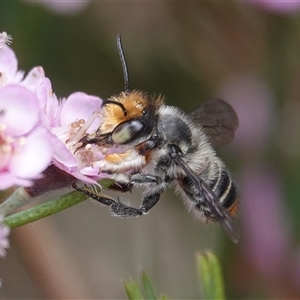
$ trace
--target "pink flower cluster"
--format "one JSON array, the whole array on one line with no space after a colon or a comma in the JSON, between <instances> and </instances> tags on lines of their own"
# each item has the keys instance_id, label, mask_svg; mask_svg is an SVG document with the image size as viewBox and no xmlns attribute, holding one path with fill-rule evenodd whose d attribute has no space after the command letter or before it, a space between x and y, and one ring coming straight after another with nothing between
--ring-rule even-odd
<instances>
[{"instance_id":1,"label":"pink flower cluster","mask_svg":"<svg viewBox=\"0 0 300 300\"><path fill-rule=\"evenodd\" d=\"M42 67L34 67L25 77L23 72L18 70L18 63L14 51L7 45L12 40L4 31L0 36L0 190L5 189L13 185L30 186L33 180L41 177L41 174L51 163L64 171L77 178L88 183L94 183L103 176L93 163L103 159L103 155L95 145L88 149L78 149L80 145L79 141L85 134L96 130L100 124L99 113L102 101L100 98L79 92L75 92L65 99L58 99L53 92L50 80L46 77Z\"/></svg>"}]
</instances>

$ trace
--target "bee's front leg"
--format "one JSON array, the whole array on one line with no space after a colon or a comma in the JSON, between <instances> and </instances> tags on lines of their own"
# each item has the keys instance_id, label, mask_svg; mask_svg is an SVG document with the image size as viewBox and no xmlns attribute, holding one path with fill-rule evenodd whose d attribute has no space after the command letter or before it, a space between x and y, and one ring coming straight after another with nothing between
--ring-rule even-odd
<instances>
[{"instance_id":1,"label":"bee's front leg","mask_svg":"<svg viewBox=\"0 0 300 300\"><path fill-rule=\"evenodd\" d=\"M162 143L162 139L157 136L158 135L153 135L151 138L135 146L135 148L139 155L146 156L150 154L155 148L157 148L161 147Z\"/></svg>"}]
</instances>

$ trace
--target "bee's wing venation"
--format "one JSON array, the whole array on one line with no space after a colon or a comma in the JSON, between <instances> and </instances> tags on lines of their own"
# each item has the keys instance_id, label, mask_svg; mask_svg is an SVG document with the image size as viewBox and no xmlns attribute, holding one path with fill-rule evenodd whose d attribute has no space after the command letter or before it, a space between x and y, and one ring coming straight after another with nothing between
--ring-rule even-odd
<instances>
[{"instance_id":1,"label":"bee's wing venation","mask_svg":"<svg viewBox=\"0 0 300 300\"><path fill-rule=\"evenodd\" d=\"M234 243L238 242L240 235L239 227L233 217L229 213L226 208L221 205L211 188L207 185L205 181L195 174L184 162L181 158L176 158L176 162L183 170L186 174L191 180L198 191L202 194L208 208L210 212L226 234Z\"/></svg>"},{"instance_id":2,"label":"bee's wing venation","mask_svg":"<svg viewBox=\"0 0 300 300\"><path fill-rule=\"evenodd\" d=\"M200 124L203 128L205 132L209 137L209 141L211 142L213 146L222 146L227 144L231 142L234 138L234 133L239 126L239 122L238 117L231 105L224 101L220 99L212 99L204 103L194 110L188 114L189 118L197 125Z\"/></svg>"}]
</instances>

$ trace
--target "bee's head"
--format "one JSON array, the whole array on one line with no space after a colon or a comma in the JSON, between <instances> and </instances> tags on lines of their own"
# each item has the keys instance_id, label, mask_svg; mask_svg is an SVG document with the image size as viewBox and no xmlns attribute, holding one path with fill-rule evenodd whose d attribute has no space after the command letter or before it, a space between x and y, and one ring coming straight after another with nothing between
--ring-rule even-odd
<instances>
[{"instance_id":1,"label":"bee's head","mask_svg":"<svg viewBox=\"0 0 300 300\"><path fill-rule=\"evenodd\" d=\"M102 123L99 129L102 136L108 136L114 144L124 144L137 143L142 139L147 137L152 131L155 124L155 116L162 102L162 97L151 97L139 91L132 91L128 93L124 92L119 95L113 96L108 100L103 102Z\"/></svg>"},{"instance_id":2,"label":"bee's head","mask_svg":"<svg viewBox=\"0 0 300 300\"><path fill-rule=\"evenodd\" d=\"M101 114L102 116L102 124L94 134L88 135L82 143L84 144L91 143L96 143L100 145L125 145L132 144L136 145L146 140L152 132L154 126L157 113L163 101L161 97L150 97L146 94L142 92L134 90L132 91L129 90L129 82L128 71L120 35L117 35L117 44L123 70L125 91L120 94L103 101Z\"/></svg>"}]
</instances>

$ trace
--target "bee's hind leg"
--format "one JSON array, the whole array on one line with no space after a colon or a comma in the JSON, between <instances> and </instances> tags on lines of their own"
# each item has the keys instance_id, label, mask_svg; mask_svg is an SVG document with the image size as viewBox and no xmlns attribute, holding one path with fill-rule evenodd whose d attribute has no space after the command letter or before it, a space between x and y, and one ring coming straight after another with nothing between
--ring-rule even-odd
<instances>
[{"instance_id":1,"label":"bee's hind leg","mask_svg":"<svg viewBox=\"0 0 300 300\"><path fill-rule=\"evenodd\" d=\"M155 194L150 194L144 197L142 203L141 207L138 209L127 205L123 203L118 200L117 202L113 200L111 201L115 202L110 205L110 209L114 216L120 217L123 218L128 218L137 217L141 215L147 214L153 206L157 203L160 198L160 193L153 193Z\"/></svg>"},{"instance_id":2,"label":"bee's hind leg","mask_svg":"<svg viewBox=\"0 0 300 300\"><path fill-rule=\"evenodd\" d=\"M143 198L142 204L140 208L138 209L125 204L119 201L119 199L116 201L110 198L95 193L86 188L82 188L78 187L74 182L72 187L80 192L81 192L105 205L109 206L112 213L115 216L123 218L130 218L137 217L144 214L147 214L153 206L157 203L160 198L161 193L157 192L149 194Z\"/></svg>"}]
</instances>

